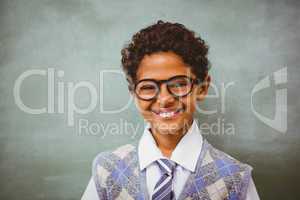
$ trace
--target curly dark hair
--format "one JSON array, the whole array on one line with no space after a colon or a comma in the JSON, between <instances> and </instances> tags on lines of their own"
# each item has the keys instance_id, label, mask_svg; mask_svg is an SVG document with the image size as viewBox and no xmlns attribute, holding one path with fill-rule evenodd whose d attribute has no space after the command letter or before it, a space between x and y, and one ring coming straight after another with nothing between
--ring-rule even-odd
<instances>
[{"instance_id":1,"label":"curly dark hair","mask_svg":"<svg viewBox=\"0 0 300 200\"><path fill-rule=\"evenodd\" d=\"M127 77L127 81L130 83L136 82L136 74L139 65L141 61L146 54L150 54L161 51L171 51L175 53L181 57L185 63L186 63L190 66L192 71L197 77L201 82L205 77L210 67L210 63L207 57L208 51L208 47L205 42L205 41L195 35L195 32L189 30L183 25L179 23L175 23L165 22L159 19L156 24L151 25L143 29L136 33L132 36L132 40L121 50L122 60L122 67Z\"/></svg>"}]
</instances>

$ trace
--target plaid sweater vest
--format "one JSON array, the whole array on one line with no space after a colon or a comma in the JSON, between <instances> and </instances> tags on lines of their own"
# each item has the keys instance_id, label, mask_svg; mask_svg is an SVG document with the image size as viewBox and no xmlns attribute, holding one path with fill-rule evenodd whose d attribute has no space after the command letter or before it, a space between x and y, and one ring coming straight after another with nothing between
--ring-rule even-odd
<instances>
[{"instance_id":1,"label":"plaid sweater vest","mask_svg":"<svg viewBox=\"0 0 300 200\"><path fill-rule=\"evenodd\" d=\"M191 173L178 199L179 200L185 199L194 200L242 200L246 199L246 195L249 181L250 181L252 167L246 164L241 163L223 152L216 149L205 140L203 140L203 146L197 162L195 173ZM116 199L131 200L149 200L150 196L147 190L145 169L141 171L139 168L139 163L137 151L137 147L134 145L128 144L123 146L122 146L112 152L103 152L97 155L93 162L93 177L100 200L112 200Z\"/></svg>"}]
</instances>

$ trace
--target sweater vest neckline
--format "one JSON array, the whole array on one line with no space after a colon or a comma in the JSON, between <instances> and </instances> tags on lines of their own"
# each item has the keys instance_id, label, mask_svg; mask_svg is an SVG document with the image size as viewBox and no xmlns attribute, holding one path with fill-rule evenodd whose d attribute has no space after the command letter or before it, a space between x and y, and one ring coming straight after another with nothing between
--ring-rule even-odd
<instances>
[{"instance_id":1,"label":"sweater vest neckline","mask_svg":"<svg viewBox=\"0 0 300 200\"><path fill-rule=\"evenodd\" d=\"M202 148L197 161L195 172L191 172L179 196L178 200L185 199L217 199L213 197L215 188L219 188L225 199L237 199L241 200L245 198L249 181L251 177L251 173L252 167L246 164L241 163L228 155L214 148L204 139ZM93 165L93 175L99 197L109 199L117 199L122 196L124 198L128 199L149 200L150 195L147 188L146 177L146 168L140 171L139 164L139 160L137 150L137 145L128 144L123 146L112 152L104 152L99 154L95 159Z\"/></svg>"}]
</instances>

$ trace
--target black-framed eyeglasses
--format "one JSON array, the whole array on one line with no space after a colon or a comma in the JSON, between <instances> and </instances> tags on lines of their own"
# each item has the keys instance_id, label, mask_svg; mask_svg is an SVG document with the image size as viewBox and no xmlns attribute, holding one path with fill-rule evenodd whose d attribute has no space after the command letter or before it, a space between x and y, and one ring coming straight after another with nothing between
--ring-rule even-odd
<instances>
[{"instance_id":1,"label":"black-framed eyeglasses","mask_svg":"<svg viewBox=\"0 0 300 200\"><path fill-rule=\"evenodd\" d=\"M179 75L170 78L166 80L144 79L143 79L139 81L131 87L129 87L129 89L134 91L138 98L144 100L148 101L152 100L156 98L160 92L160 87L162 83L166 83L167 88L168 92L174 96L175 97L182 97L186 96L191 93L192 90L194 85L200 83L199 79L194 79L190 77L183 75Z\"/></svg>"}]
</instances>

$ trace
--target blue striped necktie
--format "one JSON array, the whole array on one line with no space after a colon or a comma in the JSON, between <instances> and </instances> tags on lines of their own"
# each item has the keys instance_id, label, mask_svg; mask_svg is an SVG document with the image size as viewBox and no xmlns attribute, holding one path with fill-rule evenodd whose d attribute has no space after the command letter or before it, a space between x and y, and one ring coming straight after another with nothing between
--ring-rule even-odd
<instances>
[{"instance_id":1,"label":"blue striped necktie","mask_svg":"<svg viewBox=\"0 0 300 200\"><path fill-rule=\"evenodd\" d=\"M156 183L152 197L152 200L172 200L174 197L174 193L172 190L172 185L173 173L176 166L176 163L168 159L160 159L156 161L159 167L162 172L162 175L158 182Z\"/></svg>"}]
</instances>

